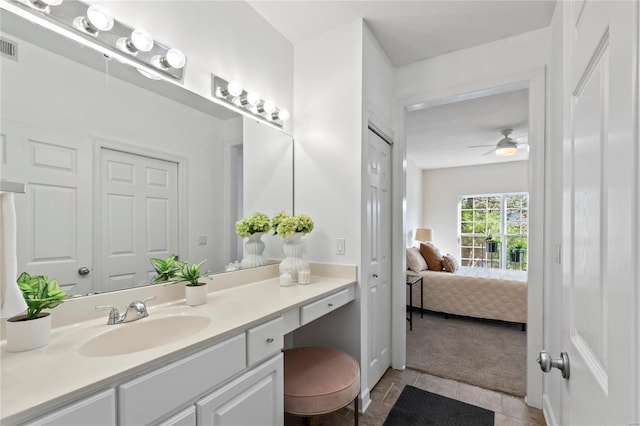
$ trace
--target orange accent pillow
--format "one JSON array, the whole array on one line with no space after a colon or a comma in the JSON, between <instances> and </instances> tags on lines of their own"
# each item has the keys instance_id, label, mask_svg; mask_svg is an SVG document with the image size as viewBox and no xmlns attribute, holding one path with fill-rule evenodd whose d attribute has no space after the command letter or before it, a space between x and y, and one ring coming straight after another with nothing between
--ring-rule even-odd
<instances>
[{"instance_id":1,"label":"orange accent pillow","mask_svg":"<svg viewBox=\"0 0 640 426\"><path fill-rule=\"evenodd\" d=\"M437 271L442 271L443 269L442 256L439 250L432 243L429 242L420 244L420 252L424 258L430 270Z\"/></svg>"},{"instance_id":2,"label":"orange accent pillow","mask_svg":"<svg viewBox=\"0 0 640 426\"><path fill-rule=\"evenodd\" d=\"M448 272L452 273L459 269L460 266L458 261L454 256L450 254L446 254L443 258L443 266L446 272Z\"/></svg>"}]
</instances>

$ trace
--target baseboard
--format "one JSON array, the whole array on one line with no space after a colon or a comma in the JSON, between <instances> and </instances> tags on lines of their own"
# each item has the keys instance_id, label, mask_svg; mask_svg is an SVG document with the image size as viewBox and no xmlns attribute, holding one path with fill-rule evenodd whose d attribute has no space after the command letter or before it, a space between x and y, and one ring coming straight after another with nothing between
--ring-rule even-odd
<instances>
[{"instance_id":1,"label":"baseboard","mask_svg":"<svg viewBox=\"0 0 640 426\"><path fill-rule=\"evenodd\" d=\"M558 424L557 418L554 412L553 407L549 399L547 394L543 394L543 412L545 419L546 424L549 426L557 426Z\"/></svg>"},{"instance_id":2,"label":"baseboard","mask_svg":"<svg viewBox=\"0 0 640 426\"><path fill-rule=\"evenodd\" d=\"M360 396L361 400L360 407L360 411L363 415L371 404L370 393L370 389L367 387L362 391Z\"/></svg>"}]
</instances>

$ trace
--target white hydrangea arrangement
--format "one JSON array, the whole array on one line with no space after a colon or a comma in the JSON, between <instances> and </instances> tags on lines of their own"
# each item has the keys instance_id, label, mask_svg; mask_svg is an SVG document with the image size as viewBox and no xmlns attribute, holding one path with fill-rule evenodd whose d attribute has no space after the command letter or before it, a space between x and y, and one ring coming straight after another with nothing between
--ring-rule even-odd
<instances>
[{"instance_id":1,"label":"white hydrangea arrangement","mask_svg":"<svg viewBox=\"0 0 640 426\"><path fill-rule=\"evenodd\" d=\"M242 238L248 237L250 235L260 232L268 232L271 228L271 221L269 217L265 214L257 212L248 217L236 222L235 227L236 233Z\"/></svg>"},{"instance_id":2,"label":"white hydrangea arrangement","mask_svg":"<svg viewBox=\"0 0 640 426\"><path fill-rule=\"evenodd\" d=\"M284 212L280 212L272 219L271 224L274 230L274 233L284 238L286 238L292 234L299 232L304 235L310 233L314 228L313 220L307 214L301 214L294 216L289 216Z\"/></svg>"}]
</instances>

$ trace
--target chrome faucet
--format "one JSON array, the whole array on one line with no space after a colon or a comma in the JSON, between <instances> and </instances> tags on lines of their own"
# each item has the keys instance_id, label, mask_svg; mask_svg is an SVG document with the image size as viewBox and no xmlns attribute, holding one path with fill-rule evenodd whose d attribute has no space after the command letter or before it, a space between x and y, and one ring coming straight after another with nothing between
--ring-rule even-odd
<instances>
[{"instance_id":1,"label":"chrome faucet","mask_svg":"<svg viewBox=\"0 0 640 426\"><path fill-rule=\"evenodd\" d=\"M126 309L125 313L121 315L116 307L108 305L103 305L95 307L96 310L110 310L110 311L107 323L109 325L124 323L138 320L149 316L145 302L156 298L155 295L141 300L136 300L130 303Z\"/></svg>"}]
</instances>

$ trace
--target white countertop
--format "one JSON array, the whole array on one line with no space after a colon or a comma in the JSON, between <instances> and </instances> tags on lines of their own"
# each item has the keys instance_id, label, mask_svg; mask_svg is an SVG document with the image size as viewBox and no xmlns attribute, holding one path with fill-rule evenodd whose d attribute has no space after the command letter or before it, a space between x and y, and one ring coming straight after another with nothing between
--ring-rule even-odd
<instances>
[{"instance_id":1,"label":"white countertop","mask_svg":"<svg viewBox=\"0 0 640 426\"><path fill-rule=\"evenodd\" d=\"M348 274L344 277L327 277L312 275L312 284L280 287L278 278L268 279L231 288L209 292L207 304L195 307L187 306L182 299L160 305L154 305L154 301L148 302L149 317L177 314L185 314L203 316L212 320L207 327L196 333L157 347L129 354L101 357L88 357L79 354L78 350L86 342L97 335L135 322L117 325L106 325L107 313L102 311L100 318L52 329L50 344L44 347L26 352L14 353L7 352L3 341L1 348L0 420L4 422L28 416L34 407L47 408L86 392L124 378L159 362L162 358L212 342L234 334L288 310L305 304L313 300L347 287L355 282L355 275Z\"/></svg>"}]
</instances>

